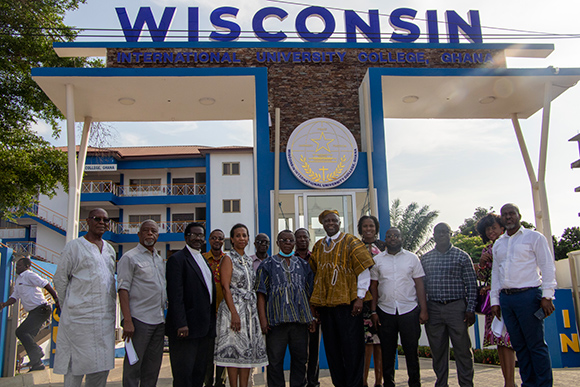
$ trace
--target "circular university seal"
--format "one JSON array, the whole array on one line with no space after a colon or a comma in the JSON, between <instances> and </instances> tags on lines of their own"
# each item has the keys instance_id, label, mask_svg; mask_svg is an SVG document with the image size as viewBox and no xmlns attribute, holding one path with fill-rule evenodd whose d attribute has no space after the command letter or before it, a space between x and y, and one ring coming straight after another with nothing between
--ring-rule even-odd
<instances>
[{"instance_id":1,"label":"circular university seal","mask_svg":"<svg viewBox=\"0 0 580 387\"><path fill-rule=\"evenodd\" d=\"M300 124L292 133L288 141L286 153L289 166L295 176L303 183L311 187L323 189L336 187L345 182L352 174L357 164L358 158L358 149L352 133L342 124L334 120L326 118L314 118Z\"/></svg>"}]
</instances>

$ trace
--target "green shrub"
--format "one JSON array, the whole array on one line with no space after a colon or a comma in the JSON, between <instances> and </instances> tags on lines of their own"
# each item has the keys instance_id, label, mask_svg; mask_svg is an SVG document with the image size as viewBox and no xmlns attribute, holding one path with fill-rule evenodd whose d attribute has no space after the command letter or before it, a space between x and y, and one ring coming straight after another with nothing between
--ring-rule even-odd
<instances>
[{"instance_id":1,"label":"green shrub","mask_svg":"<svg viewBox=\"0 0 580 387\"><path fill-rule=\"evenodd\" d=\"M474 362L476 363L496 365L500 365L497 349L473 349ZM426 346L419 346L418 351L419 357L432 358L430 347ZM455 355L453 349L454 348L450 348L450 359L455 361ZM404 355L404 351L400 345L398 348L398 355Z\"/></svg>"}]
</instances>

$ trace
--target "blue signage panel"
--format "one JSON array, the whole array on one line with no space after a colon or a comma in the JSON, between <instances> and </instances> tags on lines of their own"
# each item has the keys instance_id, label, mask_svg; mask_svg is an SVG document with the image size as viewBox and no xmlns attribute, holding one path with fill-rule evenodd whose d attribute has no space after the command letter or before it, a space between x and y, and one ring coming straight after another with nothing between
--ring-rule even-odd
<instances>
[{"instance_id":1,"label":"blue signage panel","mask_svg":"<svg viewBox=\"0 0 580 387\"><path fill-rule=\"evenodd\" d=\"M555 309L554 313L545 319L545 336L550 352L553 368L576 367L580 367L580 347L573 300L571 289L557 289L555 293L555 299L554 301Z\"/></svg>"}]
</instances>

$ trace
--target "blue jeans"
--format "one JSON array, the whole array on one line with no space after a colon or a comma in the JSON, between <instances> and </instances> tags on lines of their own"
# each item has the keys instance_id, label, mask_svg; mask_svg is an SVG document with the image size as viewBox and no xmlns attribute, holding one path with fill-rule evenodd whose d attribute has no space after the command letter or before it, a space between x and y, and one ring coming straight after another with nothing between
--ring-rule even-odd
<instances>
[{"instance_id":1,"label":"blue jeans","mask_svg":"<svg viewBox=\"0 0 580 387\"><path fill-rule=\"evenodd\" d=\"M522 387L540 386L553 386L553 381L550 356L548 347L544 339L544 322L533 315L540 307L542 291L538 288L512 294L500 293L500 304L503 319L511 339L511 343L517 354L522 382Z\"/></svg>"}]
</instances>

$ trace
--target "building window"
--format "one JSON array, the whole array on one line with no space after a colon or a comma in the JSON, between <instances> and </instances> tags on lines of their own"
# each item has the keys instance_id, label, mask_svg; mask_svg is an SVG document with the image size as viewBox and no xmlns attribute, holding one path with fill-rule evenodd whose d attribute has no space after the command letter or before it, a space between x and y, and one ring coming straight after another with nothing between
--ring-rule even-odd
<instances>
[{"instance_id":1,"label":"building window","mask_svg":"<svg viewBox=\"0 0 580 387\"><path fill-rule=\"evenodd\" d=\"M206 207L196 207L195 210L195 217L196 221L202 222L206 221Z\"/></svg>"},{"instance_id":2,"label":"building window","mask_svg":"<svg viewBox=\"0 0 580 387\"><path fill-rule=\"evenodd\" d=\"M130 215L129 218L129 223L140 225L141 222L151 219L158 223L160 223L161 219L161 215Z\"/></svg>"},{"instance_id":3,"label":"building window","mask_svg":"<svg viewBox=\"0 0 580 387\"><path fill-rule=\"evenodd\" d=\"M222 174L225 175L240 175L240 163L238 162L224 162L226 163L222 163Z\"/></svg>"},{"instance_id":4,"label":"building window","mask_svg":"<svg viewBox=\"0 0 580 387\"><path fill-rule=\"evenodd\" d=\"M161 179L130 179L130 185L135 186L141 186L160 185L161 183Z\"/></svg>"},{"instance_id":5,"label":"building window","mask_svg":"<svg viewBox=\"0 0 580 387\"><path fill-rule=\"evenodd\" d=\"M161 184L161 179L130 179L129 186L124 194L128 196L150 196L165 195L164 189L162 189Z\"/></svg>"},{"instance_id":6,"label":"building window","mask_svg":"<svg viewBox=\"0 0 580 387\"><path fill-rule=\"evenodd\" d=\"M194 221L194 214L192 213L185 213L179 214L175 213L177 214L172 214L172 217L171 232L176 233L183 233L187 224L188 224Z\"/></svg>"},{"instance_id":7,"label":"building window","mask_svg":"<svg viewBox=\"0 0 580 387\"><path fill-rule=\"evenodd\" d=\"M232 246L231 239L229 238L225 238L223 247L224 251L228 251L232 250Z\"/></svg>"},{"instance_id":8,"label":"building window","mask_svg":"<svg viewBox=\"0 0 580 387\"><path fill-rule=\"evenodd\" d=\"M161 223L161 215L155 215L150 214L146 215L129 215L129 224L123 224L123 233L128 234L134 234L138 232L142 222L150 219L158 223L161 232L162 227Z\"/></svg>"},{"instance_id":9,"label":"building window","mask_svg":"<svg viewBox=\"0 0 580 387\"><path fill-rule=\"evenodd\" d=\"M172 181L173 185L172 190L172 195L194 195L195 191L194 178L174 178Z\"/></svg>"},{"instance_id":10,"label":"building window","mask_svg":"<svg viewBox=\"0 0 580 387\"><path fill-rule=\"evenodd\" d=\"M240 209L241 205L240 204L241 200L239 199L230 199L226 200L223 200L223 213L237 213L241 212Z\"/></svg>"}]
</instances>

